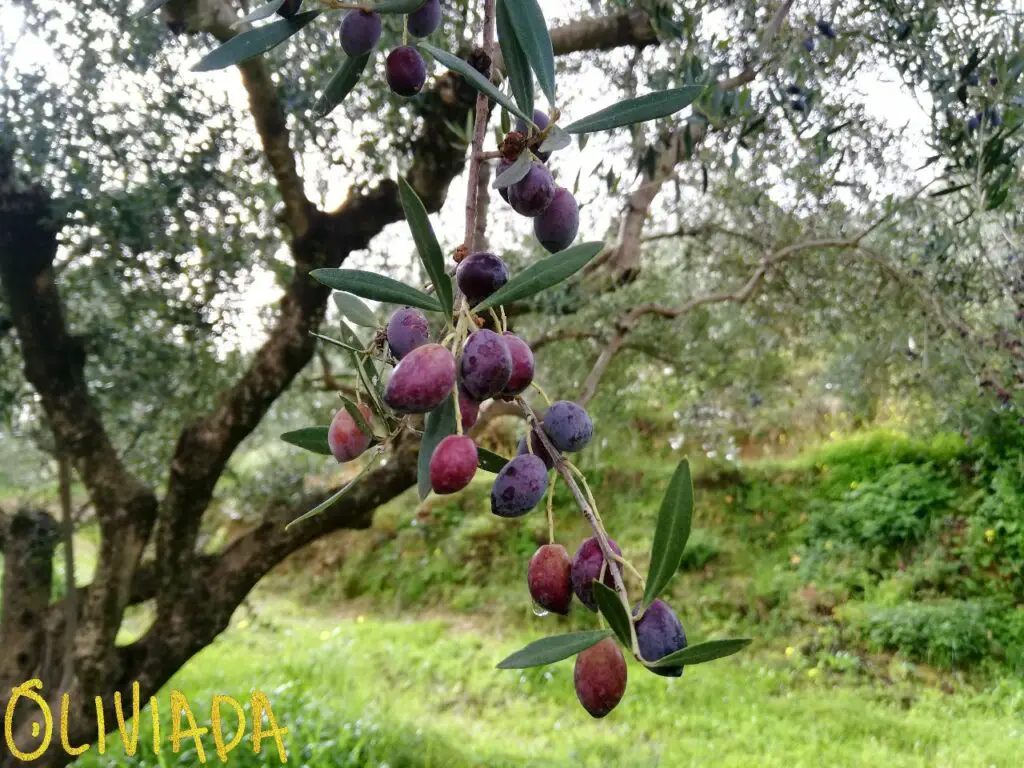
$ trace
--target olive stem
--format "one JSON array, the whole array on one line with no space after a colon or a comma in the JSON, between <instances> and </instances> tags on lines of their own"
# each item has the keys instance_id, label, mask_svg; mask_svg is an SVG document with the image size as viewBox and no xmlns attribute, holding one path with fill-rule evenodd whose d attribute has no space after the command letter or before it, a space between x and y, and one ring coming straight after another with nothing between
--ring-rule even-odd
<instances>
[{"instance_id":1,"label":"olive stem","mask_svg":"<svg viewBox=\"0 0 1024 768\"><path fill-rule=\"evenodd\" d=\"M483 149L489 116L489 105L488 98L482 91L477 97L475 108L475 118L473 139L469 158L464 245L467 255L474 254L475 236L478 231L482 231L478 221L480 210L477 199L479 174L482 161L479 157ZM489 60L495 39L495 0L485 0L484 7L482 48Z\"/></svg>"},{"instance_id":2,"label":"olive stem","mask_svg":"<svg viewBox=\"0 0 1024 768\"><path fill-rule=\"evenodd\" d=\"M554 446L539 425L539 420L533 408L521 396L516 399L523 411L525 417L545 449L553 459L555 468L570 490L577 505L590 526L598 542L604 562L612 576L614 587L629 617L631 609L621 570L614 553L609 544L608 537L589 500L577 482L570 464ZM630 619L631 649L633 654L637 659L642 661L634 624Z\"/></svg>"}]
</instances>

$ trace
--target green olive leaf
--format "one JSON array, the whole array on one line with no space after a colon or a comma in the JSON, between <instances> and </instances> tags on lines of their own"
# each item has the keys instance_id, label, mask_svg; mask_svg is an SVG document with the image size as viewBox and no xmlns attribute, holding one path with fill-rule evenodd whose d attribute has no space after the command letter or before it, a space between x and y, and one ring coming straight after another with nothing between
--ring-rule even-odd
<instances>
[{"instance_id":1,"label":"green olive leaf","mask_svg":"<svg viewBox=\"0 0 1024 768\"><path fill-rule=\"evenodd\" d=\"M600 611L615 634L625 647L631 647L631 619L617 592L596 579L593 583L593 595Z\"/></svg>"},{"instance_id":2,"label":"green olive leaf","mask_svg":"<svg viewBox=\"0 0 1024 768\"><path fill-rule=\"evenodd\" d=\"M478 467L486 471L497 474L510 460L497 454L478 446L477 448L478 456Z\"/></svg>"},{"instance_id":3,"label":"green olive leaf","mask_svg":"<svg viewBox=\"0 0 1024 768\"><path fill-rule=\"evenodd\" d=\"M218 70L234 65L269 51L295 34L321 14L321 10L311 10L246 31L232 38L209 53L191 68L193 72L204 72Z\"/></svg>"},{"instance_id":4,"label":"green olive leaf","mask_svg":"<svg viewBox=\"0 0 1024 768\"><path fill-rule=\"evenodd\" d=\"M688 106L704 91L705 85L692 85L668 90L650 93L640 97L623 101L601 110L568 125L564 130L571 134L582 134L602 131L668 116Z\"/></svg>"},{"instance_id":5,"label":"green olive leaf","mask_svg":"<svg viewBox=\"0 0 1024 768\"><path fill-rule=\"evenodd\" d=\"M315 119L324 117L331 113L345 98L357 84L370 59L370 53L362 56L347 58L328 83L322 94L312 108L312 114Z\"/></svg>"},{"instance_id":6,"label":"green olive leaf","mask_svg":"<svg viewBox=\"0 0 1024 768\"><path fill-rule=\"evenodd\" d=\"M332 297L339 311L345 318L358 325L371 328L377 328L378 322L372 310L358 298L351 294L339 291L334 293Z\"/></svg>"},{"instance_id":7,"label":"green olive leaf","mask_svg":"<svg viewBox=\"0 0 1024 768\"><path fill-rule=\"evenodd\" d=\"M401 203L419 255L434 286L436 295L446 316L451 320L453 309L453 295L452 282L445 270L444 256L433 230L425 207L413 188L402 176L398 180Z\"/></svg>"},{"instance_id":8,"label":"green olive leaf","mask_svg":"<svg viewBox=\"0 0 1024 768\"><path fill-rule=\"evenodd\" d=\"M520 47L536 75L541 88L550 104L555 104L555 71L553 49L546 21L537 0L516 0L506 6L509 22L514 31Z\"/></svg>"},{"instance_id":9,"label":"green olive leaf","mask_svg":"<svg viewBox=\"0 0 1024 768\"><path fill-rule=\"evenodd\" d=\"M532 116L528 116L513 100L499 90L486 78L482 75L467 62L449 53L424 42L420 42L416 46L430 54L436 61L461 75L472 86L514 114L532 124Z\"/></svg>"},{"instance_id":10,"label":"green olive leaf","mask_svg":"<svg viewBox=\"0 0 1024 768\"><path fill-rule=\"evenodd\" d=\"M655 661L646 662L647 666L656 667L667 667L691 665L708 662L734 654L748 645L753 641L749 638L737 638L708 641L682 649Z\"/></svg>"},{"instance_id":11,"label":"green olive leaf","mask_svg":"<svg viewBox=\"0 0 1024 768\"><path fill-rule=\"evenodd\" d=\"M299 429L281 434L280 439L288 443L314 453L325 455L333 455L327 439L329 426L317 426Z\"/></svg>"},{"instance_id":12,"label":"green olive leaf","mask_svg":"<svg viewBox=\"0 0 1024 768\"><path fill-rule=\"evenodd\" d=\"M371 426L359 409L356 403L344 395L340 395L344 407L349 414L353 419L360 431L364 434L370 436L373 441L376 441L376 437Z\"/></svg>"},{"instance_id":13,"label":"green olive leaf","mask_svg":"<svg viewBox=\"0 0 1024 768\"><path fill-rule=\"evenodd\" d=\"M270 16L277 12L287 0L270 0L270 1L258 7L248 14L235 22L231 26L235 28L243 24L261 20Z\"/></svg>"},{"instance_id":14,"label":"green olive leaf","mask_svg":"<svg viewBox=\"0 0 1024 768\"><path fill-rule=\"evenodd\" d=\"M550 664L577 654L591 647L613 633L609 630L594 630L547 637L533 642L506 658L496 666L500 669L520 669Z\"/></svg>"},{"instance_id":15,"label":"green olive leaf","mask_svg":"<svg viewBox=\"0 0 1024 768\"><path fill-rule=\"evenodd\" d=\"M492 185L496 189L501 189L506 188L516 183L524 178L528 174L533 163L533 155L528 151L523 151L515 161L507 168L497 175Z\"/></svg>"},{"instance_id":16,"label":"green olive leaf","mask_svg":"<svg viewBox=\"0 0 1024 768\"><path fill-rule=\"evenodd\" d=\"M534 109L534 99L533 76L529 63L512 26L505 0L496 0L496 24L499 44L512 92L516 102L526 114L532 114ZM507 127L503 133L509 133Z\"/></svg>"},{"instance_id":17,"label":"green olive leaf","mask_svg":"<svg viewBox=\"0 0 1024 768\"><path fill-rule=\"evenodd\" d=\"M474 308L473 312L480 312L493 307L513 302L533 295L562 282L583 267L605 248L602 242L587 242L567 249L553 256L535 263L515 276L501 288Z\"/></svg>"},{"instance_id":18,"label":"green olive leaf","mask_svg":"<svg viewBox=\"0 0 1024 768\"><path fill-rule=\"evenodd\" d=\"M415 307L435 312L442 312L442 307L436 298L391 278L368 271L333 268L323 268L310 271L310 276L322 284L334 289L348 292L366 299Z\"/></svg>"},{"instance_id":19,"label":"green olive leaf","mask_svg":"<svg viewBox=\"0 0 1024 768\"><path fill-rule=\"evenodd\" d=\"M644 611L664 589L673 576L677 573L692 526L693 500L693 488L688 460L684 459L676 468L662 502L652 544L651 558L643 601Z\"/></svg>"},{"instance_id":20,"label":"green olive leaf","mask_svg":"<svg viewBox=\"0 0 1024 768\"><path fill-rule=\"evenodd\" d=\"M453 392L443 403L427 414L425 426L419 449L417 481L419 498L424 500L431 490L431 483L429 473L429 463L434 451L439 443L445 438L456 433L455 396Z\"/></svg>"}]
</instances>

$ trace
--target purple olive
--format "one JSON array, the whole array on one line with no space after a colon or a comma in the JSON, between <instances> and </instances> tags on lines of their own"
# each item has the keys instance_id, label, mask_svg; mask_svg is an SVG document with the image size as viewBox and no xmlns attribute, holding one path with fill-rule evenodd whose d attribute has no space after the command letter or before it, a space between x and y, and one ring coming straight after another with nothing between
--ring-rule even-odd
<instances>
[{"instance_id":1,"label":"purple olive","mask_svg":"<svg viewBox=\"0 0 1024 768\"><path fill-rule=\"evenodd\" d=\"M420 8L407 16L407 28L410 35L419 38L425 38L437 30L441 21L441 7L440 0L427 0Z\"/></svg>"},{"instance_id":2,"label":"purple olive","mask_svg":"<svg viewBox=\"0 0 1024 768\"><path fill-rule=\"evenodd\" d=\"M545 249L552 253L556 253L569 247L578 234L579 226L579 207L573 195L566 188L558 187L550 204L546 211L534 219L534 228L537 239Z\"/></svg>"},{"instance_id":3,"label":"purple olive","mask_svg":"<svg viewBox=\"0 0 1024 768\"><path fill-rule=\"evenodd\" d=\"M455 384L456 368L454 359L450 351L440 344L427 344L414 349L403 358L392 374L385 388L383 399L387 406L400 413L424 413L434 409L450 395Z\"/></svg>"},{"instance_id":4,"label":"purple olive","mask_svg":"<svg viewBox=\"0 0 1024 768\"><path fill-rule=\"evenodd\" d=\"M493 253L485 252L478 252L467 257L458 266L456 272L456 281L459 289L464 294L471 305L478 304L490 296L509 281L509 269L502 259Z\"/></svg>"},{"instance_id":5,"label":"purple olive","mask_svg":"<svg viewBox=\"0 0 1024 768\"><path fill-rule=\"evenodd\" d=\"M430 459L428 467L432 490L439 495L456 493L468 486L475 474L478 464L478 451L473 439L463 435L449 435L438 444Z\"/></svg>"},{"instance_id":6,"label":"purple olive","mask_svg":"<svg viewBox=\"0 0 1024 768\"><path fill-rule=\"evenodd\" d=\"M521 215L532 218L540 215L546 211L554 198L556 186L549 170L542 163L534 163L524 178L509 187L509 202L513 209Z\"/></svg>"},{"instance_id":7,"label":"purple olive","mask_svg":"<svg viewBox=\"0 0 1024 768\"><path fill-rule=\"evenodd\" d=\"M542 461L534 455L519 455L510 460L499 472L492 487L491 496L491 509L494 514L503 517L512 518L524 515L534 508L543 499L547 486L547 471Z\"/></svg>"},{"instance_id":8,"label":"purple olive","mask_svg":"<svg viewBox=\"0 0 1024 768\"><path fill-rule=\"evenodd\" d=\"M400 360L413 350L429 342L429 327L426 317L418 310L406 307L396 310L389 319L386 328L386 336L390 351L395 358Z\"/></svg>"},{"instance_id":9,"label":"purple olive","mask_svg":"<svg viewBox=\"0 0 1024 768\"><path fill-rule=\"evenodd\" d=\"M511 374L507 383L501 393L501 397L507 399L513 398L527 389L533 381L535 370L534 354L526 342L514 334L507 332L501 335L510 353L512 362Z\"/></svg>"},{"instance_id":10,"label":"purple olive","mask_svg":"<svg viewBox=\"0 0 1024 768\"><path fill-rule=\"evenodd\" d=\"M426 75L426 65L418 51L410 46L401 46L394 49L388 56L386 62L386 79L393 92L404 97L411 97L419 93L425 83Z\"/></svg>"},{"instance_id":11,"label":"purple olive","mask_svg":"<svg viewBox=\"0 0 1024 768\"><path fill-rule=\"evenodd\" d=\"M340 28L340 37L341 45L346 54L351 57L358 57L369 53L375 48L381 38L382 30L382 23L380 15L374 11L356 10L351 10L344 16Z\"/></svg>"},{"instance_id":12,"label":"purple olive","mask_svg":"<svg viewBox=\"0 0 1024 768\"><path fill-rule=\"evenodd\" d=\"M468 395L479 402L500 394L508 383L512 372L512 357L504 340L498 333L485 329L480 329L471 334L465 343L459 365L459 380Z\"/></svg>"}]
</instances>

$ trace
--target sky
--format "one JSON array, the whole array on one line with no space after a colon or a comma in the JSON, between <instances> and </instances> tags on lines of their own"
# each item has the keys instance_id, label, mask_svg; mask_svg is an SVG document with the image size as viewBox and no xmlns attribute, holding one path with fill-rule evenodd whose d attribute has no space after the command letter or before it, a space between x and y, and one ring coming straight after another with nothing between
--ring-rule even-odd
<instances>
[{"instance_id":1,"label":"sky","mask_svg":"<svg viewBox=\"0 0 1024 768\"><path fill-rule=\"evenodd\" d=\"M555 155L551 165L559 184L572 188L576 179L580 179L577 197L585 204L581 216L581 240L602 239L616 220L626 196L632 191L629 174L623 180L627 185L615 196L608 196L604 183L592 172L606 155L609 141L618 140L594 136L582 151L576 145ZM874 117L909 129L904 155L913 166L924 160L924 135L929 120L917 101L909 97L894 72L863 75L851 86L863 95L866 108ZM588 66L560 89L560 107L567 121L614 103L617 89L609 87L607 76L596 67ZM44 68L59 83L63 70L47 47L24 28L21 10L11 4L0 4L0 42L21 33L17 55L18 67ZM278 299L280 292L270 272L255 273L243 303L248 308L234 340L241 347L253 347L261 341L263 328L259 310ZM333 165L326 175L326 164L315 154L300 158L311 197L329 210L344 199L352 182ZM460 176L452 183L443 212L431 218L443 248L451 251L462 239L466 179ZM412 266L415 259L404 222L389 227L374 242L370 253L355 255L347 266L374 266L373 252L389 254L389 263L404 262ZM517 216L495 195L489 218L489 234L495 247L511 247L532 231L530 221ZM183 66L183 76L194 81L196 88L221 90L240 111L246 108L247 98L236 69L212 73L191 73ZM548 22L553 26L574 16L583 4L540 0ZM182 50L186 63L197 59L206 50L196 37L187 39ZM317 200L312 181L320 174L329 179L325 197ZM253 145L259 145L254 130L250 137ZM607 56L626 56L625 52L611 52ZM0 72L10 63L0 61Z\"/></svg>"}]
</instances>

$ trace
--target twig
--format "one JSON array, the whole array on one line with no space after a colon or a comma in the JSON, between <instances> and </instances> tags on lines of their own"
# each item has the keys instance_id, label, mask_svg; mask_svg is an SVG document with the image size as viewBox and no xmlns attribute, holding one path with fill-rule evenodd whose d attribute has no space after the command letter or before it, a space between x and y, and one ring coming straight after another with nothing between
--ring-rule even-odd
<instances>
[{"instance_id":1,"label":"twig","mask_svg":"<svg viewBox=\"0 0 1024 768\"><path fill-rule=\"evenodd\" d=\"M675 307L652 303L638 305L626 313L615 322L615 332L599 355L586 380L579 402L584 406L595 396L600 381L613 359L624 346L626 338L632 331L640 318L649 314L668 319L675 319L705 305L728 302L742 304L751 298L772 268L798 254L809 250L832 249L863 250L862 245L863 240L890 219L905 206L919 197L935 182L933 178L868 226L848 238L828 238L807 240L780 248L761 258L756 269L744 284L734 291L711 294L695 298Z\"/></svg>"},{"instance_id":2,"label":"twig","mask_svg":"<svg viewBox=\"0 0 1024 768\"><path fill-rule=\"evenodd\" d=\"M577 482L564 456L556 449L541 427L535 410L521 397L517 399L532 431L552 458L556 470L568 487L577 505L590 526L599 545L606 565L612 577L614 587L626 611L627 615L631 615L631 606L620 568L614 552L610 546L606 532L582 489ZM632 652L637 659L641 659L635 628L630 620L631 646Z\"/></svg>"},{"instance_id":3,"label":"twig","mask_svg":"<svg viewBox=\"0 0 1024 768\"><path fill-rule=\"evenodd\" d=\"M481 212L478 202L480 168L483 161L481 157L489 116L489 100L485 94L481 93L477 95L473 141L469 159L464 243L467 255L473 253L476 237L485 230L485 226L477 222ZM485 0L483 26L483 50L490 57L493 48L495 32L495 0Z\"/></svg>"},{"instance_id":4,"label":"twig","mask_svg":"<svg viewBox=\"0 0 1024 768\"><path fill-rule=\"evenodd\" d=\"M65 643L62 676L59 687L62 691L68 690L74 678L74 645L77 633L78 609L78 592L75 581L74 532L74 524L71 493L71 462L63 456L58 459L59 489L61 512L61 534L64 552L66 611Z\"/></svg>"}]
</instances>

